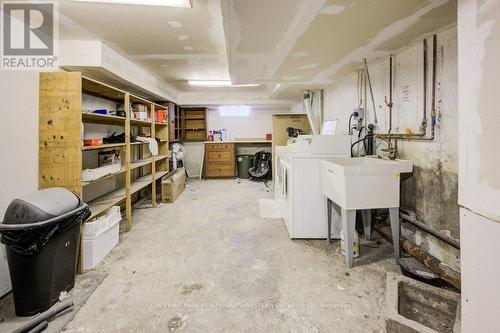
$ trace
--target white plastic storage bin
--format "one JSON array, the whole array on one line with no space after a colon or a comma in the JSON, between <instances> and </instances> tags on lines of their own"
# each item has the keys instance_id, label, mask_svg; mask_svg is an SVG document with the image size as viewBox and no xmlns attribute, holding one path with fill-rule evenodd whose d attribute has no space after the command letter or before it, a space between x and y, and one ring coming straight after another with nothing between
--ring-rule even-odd
<instances>
[{"instance_id":1,"label":"white plastic storage bin","mask_svg":"<svg viewBox=\"0 0 500 333\"><path fill-rule=\"evenodd\" d=\"M92 269L96 267L99 262L119 243L119 223L121 219L120 207L114 206L109 209L106 214L93 221L87 222L84 225L82 237L83 252L82 265L84 270Z\"/></svg>"}]
</instances>

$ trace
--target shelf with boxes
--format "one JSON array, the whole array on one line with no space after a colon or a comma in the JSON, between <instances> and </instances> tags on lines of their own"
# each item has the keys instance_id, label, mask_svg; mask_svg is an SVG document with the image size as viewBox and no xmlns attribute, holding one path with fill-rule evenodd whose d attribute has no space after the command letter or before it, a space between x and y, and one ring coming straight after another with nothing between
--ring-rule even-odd
<instances>
[{"instance_id":1,"label":"shelf with boxes","mask_svg":"<svg viewBox=\"0 0 500 333\"><path fill-rule=\"evenodd\" d=\"M40 72L39 153L39 187L44 188L58 186L68 188L82 197L89 205L93 218L105 214L112 206L121 206L125 208L124 217L126 229L132 229L132 202L142 196L151 196L152 206L156 205L157 182L169 172L169 141L168 106L155 103L125 91L83 76L78 72Z\"/></svg>"}]
</instances>

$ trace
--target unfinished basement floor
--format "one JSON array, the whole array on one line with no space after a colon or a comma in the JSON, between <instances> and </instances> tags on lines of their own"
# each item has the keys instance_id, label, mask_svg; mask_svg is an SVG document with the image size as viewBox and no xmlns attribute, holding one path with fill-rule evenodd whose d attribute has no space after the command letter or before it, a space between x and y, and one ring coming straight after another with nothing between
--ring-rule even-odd
<instances>
[{"instance_id":1,"label":"unfinished basement floor","mask_svg":"<svg viewBox=\"0 0 500 333\"><path fill-rule=\"evenodd\" d=\"M387 271L399 271L393 260L391 245L382 240L363 245L360 258L356 259L352 269L347 268L344 257L338 251L338 241L329 246L324 241L289 240L283 220L261 218L258 199L272 199L273 191L262 183L233 180L189 181L185 191L174 204L163 205L155 209L139 209L134 212L134 226L132 231L121 235L121 242L95 271L78 276L74 294L79 294L80 303L75 310L49 325L49 332L58 331L62 326L64 332L164 332L169 331L202 332L385 332L384 308ZM6 314L14 312L0 307L5 319L4 327L16 327ZM84 288L93 291L90 296L81 295Z\"/></svg>"}]
</instances>

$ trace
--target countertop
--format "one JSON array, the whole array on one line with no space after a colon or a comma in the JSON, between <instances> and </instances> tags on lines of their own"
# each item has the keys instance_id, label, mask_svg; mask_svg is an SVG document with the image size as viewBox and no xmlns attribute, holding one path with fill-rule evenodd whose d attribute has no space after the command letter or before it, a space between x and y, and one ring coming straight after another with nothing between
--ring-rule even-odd
<instances>
[{"instance_id":1,"label":"countertop","mask_svg":"<svg viewBox=\"0 0 500 333\"><path fill-rule=\"evenodd\" d=\"M271 144L272 142L272 140L258 139L254 139L256 140L240 140L222 141L205 141L206 144L217 144L232 143L236 144L243 143L267 143Z\"/></svg>"}]
</instances>

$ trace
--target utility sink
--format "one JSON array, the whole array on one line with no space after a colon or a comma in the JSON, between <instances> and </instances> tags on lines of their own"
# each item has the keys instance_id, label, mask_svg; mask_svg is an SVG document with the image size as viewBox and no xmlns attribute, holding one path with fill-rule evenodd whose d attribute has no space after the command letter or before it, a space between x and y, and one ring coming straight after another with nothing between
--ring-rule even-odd
<instances>
[{"instance_id":1,"label":"utility sink","mask_svg":"<svg viewBox=\"0 0 500 333\"><path fill-rule=\"evenodd\" d=\"M346 243L346 259L350 268L353 263L352 249L354 240L356 213L358 209L362 213L365 237L369 240L371 232L371 209L389 208L395 258L399 261L399 234L400 174L412 172L413 168L412 162L404 160L392 160L370 157L361 157L359 158L340 158L321 161L322 167L322 193L327 199L327 205L329 212L333 201L341 207L342 229ZM328 230L331 230L331 214L328 214Z\"/></svg>"},{"instance_id":2,"label":"utility sink","mask_svg":"<svg viewBox=\"0 0 500 333\"><path fill-rule=\"evenodd\" d=\"M399 193L400 173L405 173L412 172L413 168L412 162L405 160L390 160L381 158L365 157L358 158L342 158L322 161L323 195L330 199L345 209L371 209L380 208L399 207Z\"/></svg>"}]
</instances>

